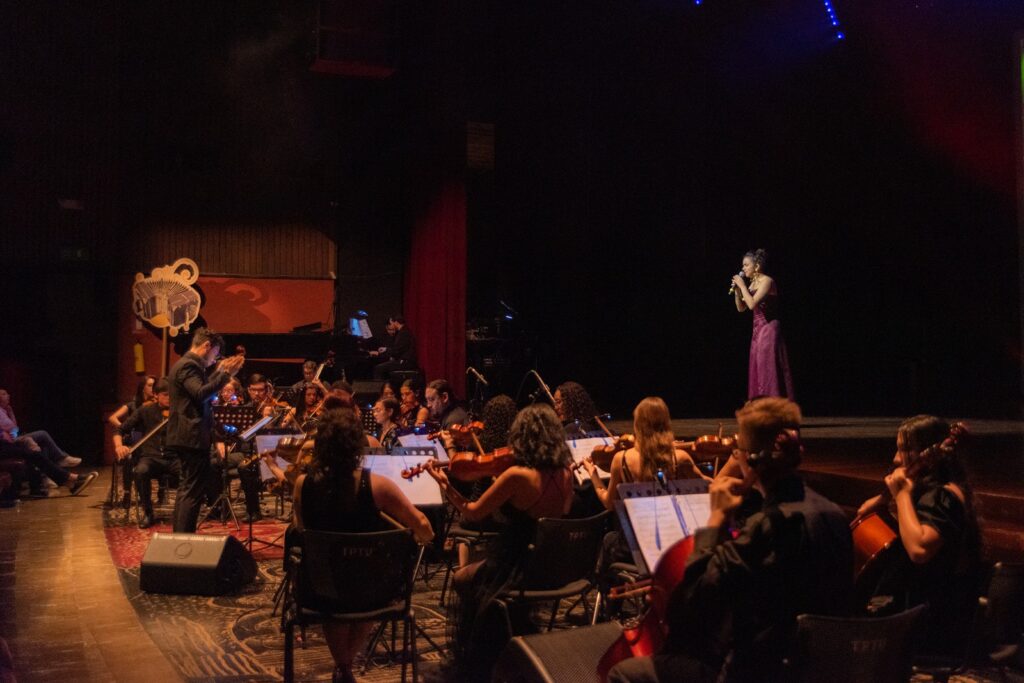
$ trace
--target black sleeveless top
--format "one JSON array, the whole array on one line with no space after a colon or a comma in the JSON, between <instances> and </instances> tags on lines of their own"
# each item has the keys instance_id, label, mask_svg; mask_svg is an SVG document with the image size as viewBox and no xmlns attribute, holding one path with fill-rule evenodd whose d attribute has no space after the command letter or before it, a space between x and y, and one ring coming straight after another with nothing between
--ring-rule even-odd
<instances>
[{"instance_id":1,"label":"black sleeveless top","mask_svg":"<svg viewBox=\"0 0 1024 683\"><path fill-rule=\"evenodd\" d=\"M337 489L338 484L329 474L308 475L304 481L301 493L301 506L302 520L305 528L322 531L354 533L380 531L387 528L381 517L373 498L370 469L360 469L360 483L355 497L346 501L346 497ZM343 485L350 486L350 481L343 481Z\"/></svg>"}]
</instances>

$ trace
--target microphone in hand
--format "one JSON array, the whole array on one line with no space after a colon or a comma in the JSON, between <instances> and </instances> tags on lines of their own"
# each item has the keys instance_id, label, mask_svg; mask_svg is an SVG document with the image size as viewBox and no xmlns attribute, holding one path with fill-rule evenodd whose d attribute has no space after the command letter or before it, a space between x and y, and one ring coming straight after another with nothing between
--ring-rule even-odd
<instances>
[{"instance_id":1,"label":"microphone in hand","mask_svg":"<svg viewBox=\"0 0 1024 683\"><path fill-rule=\"evenodd\" d=\"M732 282L732 283L729 290L729 294L730 296L734 295L737 289L737 286L735 282ZM743 272L741 269L737 275L737 276L742 277L743 277Z\"/></svg>"}]
</instances>

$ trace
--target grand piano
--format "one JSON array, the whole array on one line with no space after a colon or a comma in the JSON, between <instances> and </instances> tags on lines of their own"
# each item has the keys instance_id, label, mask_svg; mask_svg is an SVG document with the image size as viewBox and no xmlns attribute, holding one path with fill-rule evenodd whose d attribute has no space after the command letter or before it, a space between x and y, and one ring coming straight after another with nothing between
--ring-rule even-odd
<instances>
[{"instance_id":1,"label":"grand piano","mask_svg":"<svg viewBox=\"0 0 1024 683\"><path fill-rule=\"evenodd\" d=\"M308 359L322 362L327 359L330 351L334 353L334 367L325 367L320 379L327 383L343 377L350 380L367 379L372 376L372 366L369 360L368 350L378 347L375 339L363 339L347 333L320 332L262 333L224 333L226 348L221 352L227 355L233 353L237 346L245 347L246 363L240 375L243 380L253 373L265 374L278 389L289 386L302 379L302 363Z\"/></svg>"}]
</instances>

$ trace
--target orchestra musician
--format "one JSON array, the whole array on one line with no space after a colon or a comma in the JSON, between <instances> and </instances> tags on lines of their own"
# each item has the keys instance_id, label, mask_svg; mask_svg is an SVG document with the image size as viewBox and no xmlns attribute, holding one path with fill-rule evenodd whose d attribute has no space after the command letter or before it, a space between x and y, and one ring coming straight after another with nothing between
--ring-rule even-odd
<instances>
[{"instance_id":1,"label":"orchestra musician","mask_svg":"<svg viewBox=\"0 0 1024 683\"><path fill-rule=\"evenodd\" d=\"M224 406L236 406L243 405L246 401L246 396L241 383L236 377L232 377L221 389L218 393L216 400L217 405Z\"/></svg>"},{"instance_id":2,"label":"orchestra musician","mask_svg":"<svg viewBox=\"0 0 1024 683\"><path fill-rule=\"evenodd\" d=\"M290 387L295 395L301 395L301 393L306 386L312 384L325 394L329 391L327 388L316 375L316 371L319 366L317 362L312 360L306 360L303 364L302 368L303 378Z\"/></svg>"},{"instance_id":3,"label":"orchestra musician","mask_svg":"<svg viewBox=\"0 0 1024 683\"><path fill-rule=\"evenodd\" d=\"M786 399L772 397L753 400L735 413L739 424L738 448L733 453L744 478L719 477L710 486L711 513L706 527L697 530L683 579L673 591L667 609L668 634L663 649L652 657L629 658L610 670L608 680L617 683L696 681L784 680L783 659L789 654L797 614L843 614L847 610L851 587L852 550L848 522L839 507L806 487L797 473L802 451L798 433L801 417L798 405ZM764 496L761 510L750 516L734 538L730 532L731 517L752 485Z\"/></svg>"},{"instance_id":4,"label":"orchestra musician","mask_svg":"<svg viewBox=\"0 0 1024 683\"><path fill-rule=\"evenodd\" d=\"M615 510L614 502L619 499L618 487L620 483L648 482L656 481L661 471L668 480L698 478L710 479L699 471L689 453L675 446L669 410L664 401L657 397L646 397L633 410L635 446L618 452L613 456L610 467L611 478L605 487L597 467L589 457L582 461L593 485L593 490L606 509ZM620 532L611 530L605 537L598 573L608 580L606 584L611 585L611 577L604 576L613 562L632 562L632 555ZM621 603L616 601L608 605L614 611Z\"/></svg>"},{"instance_id":5,"label":"orchestra musician","mask_svg":"<svg viewBox=\"0 0 1024 683\"><path fill-rule=\"evenodd\" d=\"M419 392L416 386L416 382L411 379L407 379L402 384L400 388L401 413L399 422L401 427L410 428L416 425L425 423L429 417L429 411L421 402Z\"/></svg>"},{"instance_id":6,"label":"orchestra musician","mask_svg":"<svg viewBox=\"0 0 1024 683\"><path fill-rule=\"evenodd\" d=\"M501 511L502 523L499 534L487 547L487 559L460 568L453 576L453 586L463 600L455 616L457 664L466 678L475 680L490 668L497 653L493 649L504 645L504 640L493 635L505 631L504 625L485 623L477 617L495 594L518 574L530 544L534 541L537 520L541 518L561 518L568 514L573 501L572 456L555 412L545 404L535 404L520 411L512 425L509 440L516 464L503 471L477 501L470 501L452 486L446 473L432 462L426 469L440 486L442 493L465 521L479 522Z\"/></svg>"},{"instance_id":7,"label":"orchestra musician","mask_svg":"<svg viewBox=\"0 0 1024 683\"><path fill-rule=\"evenodd\" d=\"M157 380L156 376L146 375L139 380L133 399L122 405L113 413L108 418L108 423L116 430L120 429L122 423L133 413L147 403L155 400L154 392L153 388Z\"/></svg>"},{"instance_id":8,"label":"orchestra musician","mask_svg":"<svg viewBox=\"0 0 1024 683\"><path fill-rule=\"evenodd\" d=\"M952 654L962 649L962 626L970 623L977 604L981 543L972 490L961 457L966 430L961 423L950 424L934 415L918 415L903 422L898 428L893 471L885 477L885 492L866 501L858 511L858 517L885 509L894 502L901 546L893 562L887 567L876 589L876 595L893 596L893 609L901 610L925 603L929 605L923 648L931 654Z\"/></svg>"},{"instance_id":9,"label":"orchestra musician","mask_svg":"<svg viewBox=\"0 0 1024 683\"><path fill-rule=\"evenodd\" d=\"M377 439L386 452L390 454L394 447L400 445L398 439L398 421L400 413L400 405L393 397L379 399L373 406L373 416L379 428Z\"/></svg>"},{"instance_id":10,"label":"orchestra musician","mask_svg":"<svg viewBox=\"0 0 1024 683\"><path fill-rule=\"evenodd\" d=\"M361 455L365 436L360 421L351 410L335 409L324 413L316 438L309 472L298 477L294 491L294 528L298 530L309 529L334 532L371 532L392 528L382 520L381 511L411 529L417 542L426 543L433 539L434 533L425 515L411 504L397 485L388 479L361 467ZM325 637L335 664L334 681L355 682L352 665L355 656L362 648L373 622L351 624L327 621L323 626Z\"/></svg>"},{"instance_id":11,"label":"orchestra musician","mask_svg":"<svg viewBox=\"0 0 1024 683\"><path fill-rule=\"evenodd\" d=\"M399 315L389 316L387 327L388 337L386 344L378 349L370 352L370 356L385 359L374 367L374 379L388 379L392 371L416 367L415 339L406 325L404 317Z\"/></svg>"},{"instance_id":12,"label":"orchestra musician","mask_svg":"<svg viewBox=\"0 0 1024 683\"><path fill-rule=\"evenodd\" d=\"M573 381L568 381L559 385L556 389L553 396L555 410L564 427L567 436L579 436L599 428L593 418L598 414L597 409L589 394L581 384Z\"/></svg>"},{"instance_id":13,"label":"orchestra musician","mask_svg":"<svg viewBox=\"0 0 1024 683\"><path fill-rule=\"evenodd\" d=\"M168 472L180 477L180 463L165 452L166 425L143 443L139 447L134 457L133 478L142 511L142 515L138 523L140 529L149 528L154 523L151 483L154 478L158 479ZM124 442L124 438L136 431L146 436L160 426L167 417L170 405L169 385L166 379L159 379L152 388L156 400L145 404L129 416L112 438L115 454L118 459L123 461L130 456L129 449Z\"/></svg>"},{"instance_id":14,"label":"orchestra musician","mask_svg":"<svg viewBox=\"0 0 1024 683\"><path fill-rule=\"evenodd\" d=\"M429 383L426 389L426 401L430 419L440 423L442 429L447 429L455 424L465 425L468 421L468 415L463 407L459 403L452 388L446 379L437 379Z\"/></svg>"},{"instance_id":15,"label":"orchestra musician","mask_svg":"<svg viewBox=\"0 0 1024 683\"><path fill-rule=\"evenodd\" d=\"M166 452L180 461L181 473L178 494L175 502L174 531L194 533L202 500L209 484L210 474L210 451L213 427L211 399L241 368L244 362L243 355L231 356L220 361L213 373L209 370L216 362L224 343L221 336L207 328L196 328L189 351L176 362L169 374L170 409L165 444Z\"/></svg>"},{"instance_id":16,"label":"orchestra musician","mask_svg":"<svg viewBox=\"0 0 1024 683\"><path fill-rule=\"evenodd\" d=\"M295 423L301 425L314 416L314 412L319 408L322 410L321 403L325 397L325 394L319 386L311 383L306 383L299 389L301 398L298 409L295 415Z\"/></svg>"}]
</instances>

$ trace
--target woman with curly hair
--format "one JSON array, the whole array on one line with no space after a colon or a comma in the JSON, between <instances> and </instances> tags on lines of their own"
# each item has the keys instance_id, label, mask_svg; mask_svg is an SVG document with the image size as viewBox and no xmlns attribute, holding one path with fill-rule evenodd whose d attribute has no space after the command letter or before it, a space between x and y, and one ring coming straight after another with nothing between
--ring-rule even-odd
<instances>
[{"instance_id":1,"label":"woman with curly hair","mask_svg":"<svg viewBox=\"0 0 1024 683\"><path fill-rule=\"evenodd\" d=\"M753 327L749 358L748 383L748 397L771 396L794 398L794 393L786 346L782 334L779 318L779 296L776 282L764 272L767 260L767 252L762 248L745 253L742 262L741 274L732 277L732 292L737 311L742 313L748 310L753 311Z\"/></svg>"},{"instance_id":2,"label":"woman with curly hair","mask_svg":"<svg viewBox=\"0 0 1024 683\"><path fill-rule=\"evenodd\" d=\"M520 411L510 429L509 440L516 463L503 472L478 500L470 501L453 487L444 471L431 465L427 471L438 483L443 494L464 519L471 522L483 520L500 511L502 519L499 535L488 546L486 559L462 567L453 575L453 584L462 601L456 617L456 651L467 668L466 674L472 676L486 669L497 652L487 651L495 645L485 625L477 624L477 618L503 586L513 582L520 572L528 547L534 540L537 520L541 518L561 518L568 514L573 500L572 456L565 442L562 427L555 412L546 404L535 404Z\"/></svg>"},{"instance_id":3,"label":"woman with curly hair","mask_svg":"<svg viewBox=\"0 0 1024 683\"><path fill-rule=\"evenodd\" d=\"M567 381L557 387L553 396L555 410L567 434L573 436L588 432L597 427L593 419L598 413L596 406L585 388L577 382Z\"/></svg>"},{"instance_id":4,"label":"woman with curly hair","mask_svg":"<svg viewBox=\"0 0 1024 683\"><path fill-rule=\"evenodd\" d=\"M933 415L918 415L903 422L898 429L893 471L885 477L886 492L865 502L858 511L858 517L887 509L891 503L895 503L897 528L902 549L874 592L878 595L894 596L896 607L903 609L925 603L929 604L925 645L929 652L956 653L960 645L960 625L970 622L977 600L981 543L973 493L962 459L963 442L968 433L962 423L951 424Z\"/></svg>"},{"instance_id":5,"label":"woman with curly hair","mask_svg":"<svg viewBox=\"0 0 1024 683\"><path fill-rule=\"evenodd\" d=\"M390 528L383 520L380 513L384 512L412 530L417 542L424 543L430 541L434 535L426 516L412 505L395 483L361 467L361 455L365 436L360 421L352 411L344 408L329 411L323 416L315 441L310 472L297 478L294 491L294 528L338 532L372 532ZM335 663L334 681L356 681L351 670L355 654L361 650L372 623L368 622L356 624L328 622L324 624L325 637Z\"/></svg>"}]
</instances>

